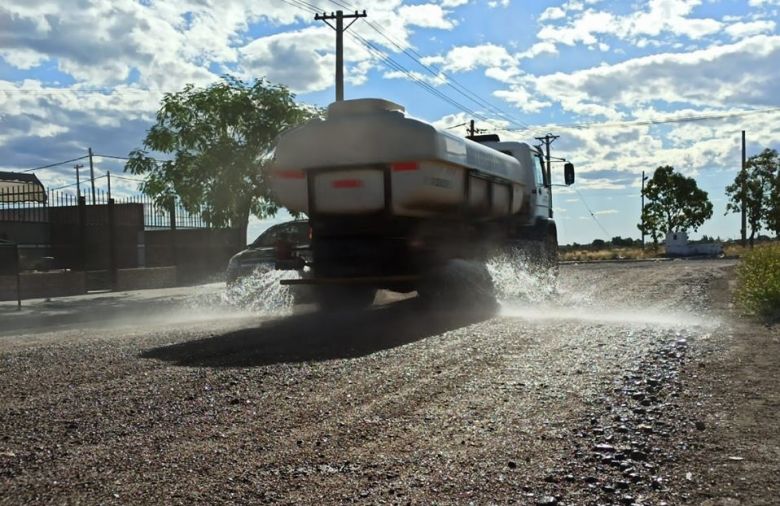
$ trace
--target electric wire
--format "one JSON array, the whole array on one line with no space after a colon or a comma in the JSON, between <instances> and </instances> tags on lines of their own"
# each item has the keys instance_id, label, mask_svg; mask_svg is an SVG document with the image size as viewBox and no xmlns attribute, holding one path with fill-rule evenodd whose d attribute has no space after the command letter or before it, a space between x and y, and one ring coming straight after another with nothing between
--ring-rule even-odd
<instances>
[{"instance_id":1,"label":"electric wire","mask_svg":"<svg viewBox=\"0 0 780 506\"><path fill-rule=\"evenodd\" d=\"M41 166L23 170L21 172L25 173L43 169L50 168L58 166L63 165L77 161L88 158L88 154L80 157L72 159Z\"/></svg>"},{"instance_id":2,"label":"electric wire","mask_svg":"<svg viewBox=\"0 0 780 506\"><path fill-rule=\"evenodd\" d=\"M608 240L611 236L604 226L601 223L598 219L595 213L593 212L581 193L577 188L573 188L579 197L584 206L588 212L595 222L604 233Z\"/></svg>"},{"instance_id":3,"label":"electric wire","mask_svg":"<svg viewBox=\"0 0 780 506\"><path fill-rule=\"evenodd\" d=\"M434 65L425 64L421 59L425 57L411 47L404 47L395 39L389 35L375 23L368 19L363 20L368 26L385 39L392 45L436 78L444 78L444 82L455 91L478 106L486 108L490 110L506 121L522 128L530 127L527 123L511 118L509 113L481 97L458 81L455 77L449 75ZM349 4L335 0L328 0L332 3L347 9L354 9Z\"/></svg>"}]
</instances>

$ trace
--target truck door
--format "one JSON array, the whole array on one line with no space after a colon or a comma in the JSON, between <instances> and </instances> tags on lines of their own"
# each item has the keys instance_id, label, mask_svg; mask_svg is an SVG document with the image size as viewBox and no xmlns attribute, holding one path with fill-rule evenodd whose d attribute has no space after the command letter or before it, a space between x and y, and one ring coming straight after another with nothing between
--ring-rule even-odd
<instances>
[{"instance_id":1,"label":"truck door","mask_svg":"<svg viewBox=\"0 0 780 506\"><path fill-rule=\"evenodd\" d=\"M550 188L548 183L545 179L545 171L543 167L543 163L540 153L532 151L532 156L534 168L534 179L535 187L532 196L534 198L535 208L534 216L549 218L551 217L550 210Z\"/></svg>"}]
</instances>

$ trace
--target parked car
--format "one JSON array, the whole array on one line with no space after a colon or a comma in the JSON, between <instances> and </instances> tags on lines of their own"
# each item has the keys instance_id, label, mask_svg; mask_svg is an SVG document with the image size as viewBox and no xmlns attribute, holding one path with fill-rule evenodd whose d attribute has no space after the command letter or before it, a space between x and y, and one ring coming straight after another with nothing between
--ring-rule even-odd
<instances>
[{"instance_id":1,"label":"parked car","mask_svg":"<svg viewBox=\"0 0 780 506\"><path fill-rule=\"evenodd\" d=\"M275 225L269 228L261 234L245 249L235 255L229 260L226 272L226 280L228 284L232 284L244 277L251 275L255 272L262 272L274 270L275 266L277 248L282 241L289 243L294 254L307 259L310 243L309 224L307 220L295 220Z\"/></svg>"}]
</instances>

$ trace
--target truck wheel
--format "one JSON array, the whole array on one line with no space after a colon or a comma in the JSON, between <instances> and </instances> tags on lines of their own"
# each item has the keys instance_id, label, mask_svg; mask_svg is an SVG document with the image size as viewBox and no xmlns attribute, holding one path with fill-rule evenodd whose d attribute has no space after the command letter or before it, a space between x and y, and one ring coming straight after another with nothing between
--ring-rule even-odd
<instances>
[{"instance_id":1,"label":"truck wheel","mask_svg":"<svg viewBox=\"0 0 780 506\"><path fill-rule=\"evenodd\" d=\"M321 286L314 287L313 295L320 309L324 311L338 311L357 310L366 308L372 305L376 295L376 288L366 287Z\"/></svg>"},{"instance_id":2,"label":"truck wheel","mask_svg":"<svg viewBox=\"0 0 780 506\"><path fill-rule=\"evenodd\" d=\"M550 231L547 235L544 244L543 256L544 255L543 261L547 269L553 272L557 275L559 258L558 257L558 248L557 235L554 231Z\"/></svg>"},{"instance_id":3,"label":"truck wheel","mask_svg":"<svg viewBox=\"0 0 780 506\"><path fill-rule=\"evenodd\" d=\"M436 269L425 275L418 288L418 296L432 306L450 309L460 307L477 308L492 307L496 305L495 291L492 279L484 263L456 259L450 261L444 266Z\"/></svg>"}]
</instances>

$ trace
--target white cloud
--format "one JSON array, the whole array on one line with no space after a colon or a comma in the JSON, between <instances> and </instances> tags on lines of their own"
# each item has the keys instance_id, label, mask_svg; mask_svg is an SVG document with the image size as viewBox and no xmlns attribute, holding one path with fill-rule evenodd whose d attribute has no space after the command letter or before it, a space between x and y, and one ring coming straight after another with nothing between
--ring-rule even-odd
<instances>
[{"instance_id":1,"label":"white cloud","mask_svg":"<svg viewBox=\"0 0 780 506\"><path fill-rule=\"evenodd\" d=\"M602 114L610 118L608 111L620 106L633 109L642 104L658 101L670 104L686 103L710 107L721 107L729 105L754 106L780 105L780 97L777 93L776 83L780 81L780 36L757 36L729 45L714 46L693 52L659 54L630 60L613 65L604 65L569 73L555 73L534 79L539 93L559 102L568 110L582 112L584 107L603 109Z\"/></svg>"},{"instance_id":2,"label":"white cloud","mask_svg":"<svg viewBox=\"0 0 780 506\"><path fill-rule=\"evenodd\" d=\"M444 71L453 72L458 72L469 71L479 67L500 67L508 65L513 65L515 61L514 57L504 47L493 44L485 44L476 46L459 46L453 47L445 56L436 56L423 58L423 63L439 65Z\"/></svg>"},{"instance_id":3,"label":"white cloud","mask_svg":"<svg viewBox=\"0 0 780 506\"><path fill-rule=\"evenodd\" d=\"M538 19L540 21L555 20L563 18L566 16L566 11L560 7L553 6L545 9L542 13Z\"/></svg>"},{"instance_id":4,"label":"white cloud","mask_svg":"<svg viewBox=\"0 0 780 506\"><path fill-rule=\"evenodd\" d=\"M498 97L508 102L518 108L529 113L537 112L546 107L551 105L550 101L539 100L532 92L530 92L527 86L519 83L512 84L508 90L500 90L493 92L493 95Z\"/></svg>"},{"instance_id":5,"label":"white cloud","mask_svg":"<svg viewBox=\"0 0 780 506\"><path fill-rule=\"evenodd\" d=\"M773 32L776 26L776 22L769 20L759 20L761 21L743 22L736 22L726 27L725 31L734 39L739 39L764 33L769 33Z\"/></svg>"},{"instance_id":6,"label":"white cloud","mask_svg":"<svg viewBox=\"0 0 780 506\"><path fill-rule=\"evenodd\" d=\"M455 27L456 22L447 17L447 11L439 5L433 4L418 4L416 5L404 5L398 9L398 14L403 21L408 25L429 28L435 28L448 30Z\"/></svg>"},{"instance_id":7,"label":"white cloud","mask_svg":"<svg viewBox=\"0 0 780 506\"><path fill-rule=\"evenodd\" d=\"M324 26L313 26L298 31L281 33L257 39L238 50L241 66L247 76L265 76L272 82L284 83L297 92L319 91L333 86L333 67L336 59L333 54L319 51L322 46L322 39L330 37L331 28Z\"/></svg>"},{"instance_id":8,"label":"white cloud","mask_svg":"<svg viewBox=\"0 0 780 506\"><path fill-rule=\"evenodd\" d=\"M573 46L580 43L589 46L597 44L601 36L613 36L636 43L649 37L657 37L664 33L682 35L694 40L716 32L722 27L722 22L709 18L693 18L689 17L695 7L700 4L702 0L649 0L646 9L623 15L617 15L607 11L595 10L591 8L586 9L564 25L550 24L543 25L536 36L542 41ZM585 8L582 3L570 3L560 8L554 8L544 11L540 20L547 21L561 19L567 11Z\"/></svg>"}]
</instances>

